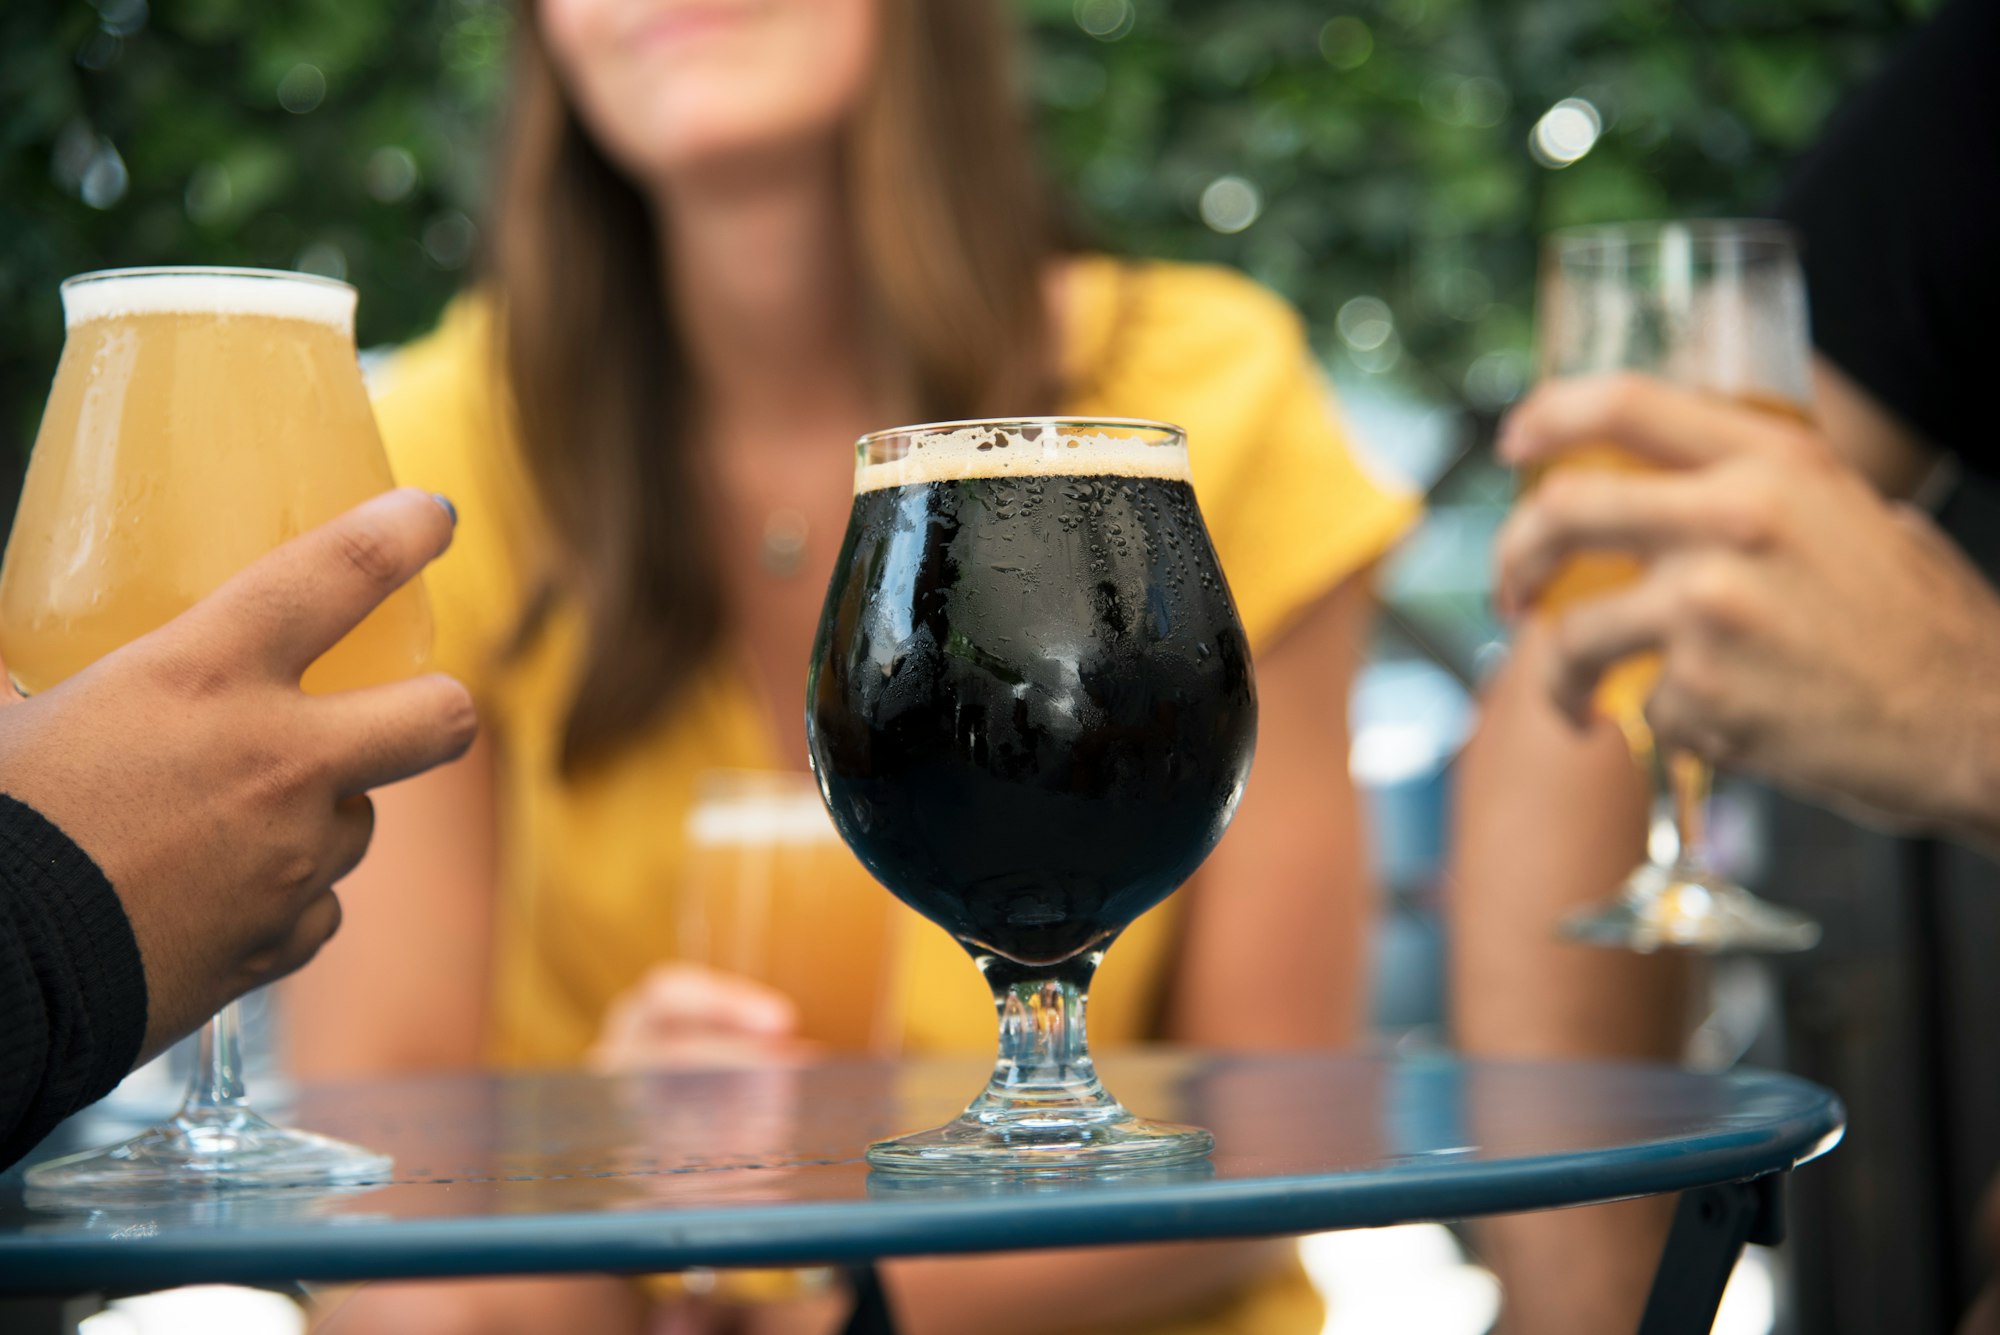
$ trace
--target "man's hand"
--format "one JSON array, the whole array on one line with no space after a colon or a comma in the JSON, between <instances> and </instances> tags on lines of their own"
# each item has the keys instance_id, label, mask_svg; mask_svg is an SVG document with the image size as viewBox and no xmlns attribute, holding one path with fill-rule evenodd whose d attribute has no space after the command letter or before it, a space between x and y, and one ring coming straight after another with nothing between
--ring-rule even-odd
<instances>
[{"instance_id":1,"label":"man's hand","mask_svg":"<svg viewBox=\"0 0 2000 1335\"><path fill-rule=\"evenodd\" d=\"M1501 440L1502 457L1517 466L1549 463L1580 446L1614 444L1660 467L1656 474L1557 469L1522 503L1502 531L1498 547L1498 602L1509 615L1524 612L1567 557L1586 550L1621 550L1646 560L1646 575L1630 588L1567 610L1555 620L1550 693L1572 719L1587 719L1595 683L1609 666L1634 653L1660 652L1664 671L1646 713L1661 744L1895 819L2000 838L2000 599L1926 517L1882 499L1801 424L1641 377L1622 375L1547 382L1512 413Z\"/></svg>"},{"instance_id":2,"label":"man's hand","mask_svg":"<svg viewBox=\"0 0 2000 1335\"><path fill-rule=\"evenodd\" d=\"M368 791L454 758L469 746L477 726L472 700L456 681L437 675L341 694L308 697L299 687L304 669L449 545L454 521L444 506L424 492L404 489L381 496L271 552L178 618L29 701L9 695L0 711L0 789L40 811L96 860L124 904L145 964L149 1009L144 1055L153 1054L245 991L286 974L309 960L340 923L333 885L361 860L373 828Z\"/></svg>"}]
</instances>

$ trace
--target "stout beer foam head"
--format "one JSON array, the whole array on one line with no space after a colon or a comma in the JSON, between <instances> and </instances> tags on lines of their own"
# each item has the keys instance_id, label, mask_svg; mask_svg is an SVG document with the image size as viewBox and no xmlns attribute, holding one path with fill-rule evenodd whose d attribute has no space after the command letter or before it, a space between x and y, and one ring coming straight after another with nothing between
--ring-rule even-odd
<instances>
[{"instance_id":1,"label":"stout beer foam head","mask_svg":"<svg viewBox=\"0 0 2000 1335\"><path fill-rule=\"evenodd\" d=\"M1115 476L1178 481L1191 481L1184 436L1178 427L1143 420L1030 418L987 422L944 423L876 432L862 439L856 478L857 494L911 484L986 478L1056 476Z\"/></svg>"},{"instance_id":2,"label":"stout beer foam head","mask_svg":"<svg viewBox=\"0 0 2000 1335\"><path fill-rule=\"evenodd\" d=\"M65 281L61 289L67 328L93 321L151 314L240 315L312 321L351 332L357 292L350 286L333 280L283 271L160 268L113 271L81 275Z\"/></svg>"}]
</instances>

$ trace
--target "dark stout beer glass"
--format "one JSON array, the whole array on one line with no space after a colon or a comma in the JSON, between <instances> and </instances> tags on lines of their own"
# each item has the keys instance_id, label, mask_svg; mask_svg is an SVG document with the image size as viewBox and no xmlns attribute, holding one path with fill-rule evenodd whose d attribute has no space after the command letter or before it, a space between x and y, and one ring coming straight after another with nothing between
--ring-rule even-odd
<instances>
[{"instance_id":1,"label":"dark stout beer glass","mask_svg":"<svg viewBox=\"0 0 2000 1335\"><path fill-rule=\"evenodd\" d=\"M1183 884L1215 846L1237 806L1254 749L1256 705L1248 647L1191 488L1184 433L1168 424L1120 420L1022 419L918 426L877 433L858 442L856 498L819 627L808 684L808 731L812 763L838 831L877 880L964 945L992 987L1000 1025L1000 1053L988 1088L954 1123L870 1147L869 1160L884 1167L933 1171L1133 1165L1201 1156L1213 1146L1207 1131L1139 1120L1103 1090L1088 1052L1084 1023L1087 986L1107 947L1127 924Z\"/></svg>"}]
</instances>

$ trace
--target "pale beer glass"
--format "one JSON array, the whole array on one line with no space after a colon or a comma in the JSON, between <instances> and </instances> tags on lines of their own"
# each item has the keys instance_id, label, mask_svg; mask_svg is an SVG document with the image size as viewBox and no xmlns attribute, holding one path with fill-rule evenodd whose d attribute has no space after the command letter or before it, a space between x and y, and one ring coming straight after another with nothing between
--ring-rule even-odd
<instances>
[{"instance_id":1,"label":"pale beer glass","mask_svg":"<svg viewBox=\"0 0 2000 1335\"><path fill-rule=\"evenodd\" d=\"M753 979L785 994L798 1008L800 1039L836 1052L890 1054L898 1044L900 945L912 914L875 882L839 837L810 773L727 769L701 775L687 825L687 877L679 907L677 954L685 960Z\"/></svg>"},{"instance_id":2,"label":"pale beer glass","mask_svg":"<svg viewBox=\"0 0 2000 1335\"><path fill-rule=\"evenodd\" d=\"M1811 358L1803 280L1791 234L1780 224L1755 219L1586 226L1555 233L1546 244L1542 265L1538 340L1541 375L1558 377L1635 370L1765 411L1805 420L1810 414ZM1760 900L1716 870L1710 856L1705 821L1712 775L1708 764L1687 753L1660 754L1644 712L1662 669L1658 654L1640 654L1612 666L1599 681L1597 711L1618 723L1635 758L1654 779L1657 797L1645 861L1628 876L1612 900L1571 914L1561 928L1571 938L1643 951L1665 948L1783 952L1808 949L1819 940L1818 924L1798 913ZM1537 602L1542 616L1624 588L1641 578L1644 564L1629 553L1597 552L1570 557ZM1652 464L1609 442L1579 448L1527 474L1525 488L1559 468L1649 472Z\"/></svg>"},{"instance_id":3,"label":"pale beer glass","mask_svg":"<svg viewBox=\"0 0 2000 1335\"><path fill-rule=\"evenodd\" d=\"M237 269L143 269L84 274L62 284L67 337L0 569L0 648L15 683L28 694L48 689L105 654L167 622L268 550L394 485L360 375L353 336L354 288L308 275ZM29 1171L30 1184L51 1191L356 1181L386 1174L387 1157L265 1121L244 1100L236 1007L231 1004L202 1033L197 1070L184 1104L175 1117L118 1146L46 1162ZM303 676L305 690L323 694L395 681L427 668L431 618L421 583L414 580L384 602Z\"/></svg>"}]
</instances>

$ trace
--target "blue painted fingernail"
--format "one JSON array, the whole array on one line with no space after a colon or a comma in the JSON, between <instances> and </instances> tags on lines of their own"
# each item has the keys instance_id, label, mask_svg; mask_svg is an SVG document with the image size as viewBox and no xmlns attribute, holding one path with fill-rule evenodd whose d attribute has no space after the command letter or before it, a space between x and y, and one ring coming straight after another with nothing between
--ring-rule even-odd
<instances>
[{"instance_id":1,"label":"blue painted fingernail","mask_svg":"<svg viewBox=\"0 0 2000 1335\"><path fill-rule=\"evenodd\" d=\"M446 513L454 529L458 521L458 513L454 504L448 497L441 493L433 492L432 497Z\"/></svg>"}]
</instances>

